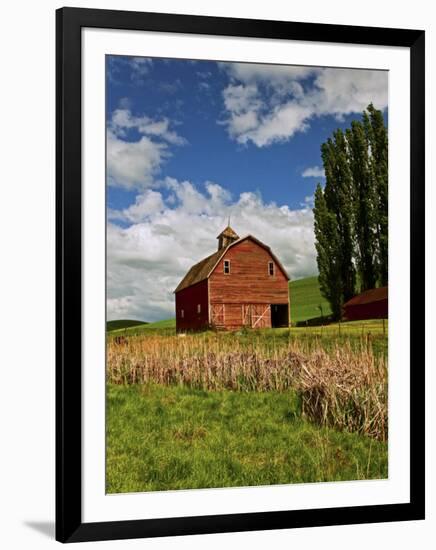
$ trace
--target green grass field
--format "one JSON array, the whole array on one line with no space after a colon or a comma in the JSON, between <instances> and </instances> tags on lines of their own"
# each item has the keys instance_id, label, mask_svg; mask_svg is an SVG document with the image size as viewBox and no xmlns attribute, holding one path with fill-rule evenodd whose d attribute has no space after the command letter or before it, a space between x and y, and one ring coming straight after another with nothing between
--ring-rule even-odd
<instances>
[{"instance_id":1,"label":"green grass field","mask_svg":"<svg viewBox=\"0 0 436 550\"><path fill-rule=\"evenodd\" d=\"M331 314L331 309L329 304L325 298L321 295L317 276L296 280L289 283L291 310L291 320L292 324L320 317L322 316L327 317Z\"/></svg>"},{"instance_id":2,"label":"green grass field","mask_svg":"<svg viewBox=\"0 0 436 550\"><path fill-rule=\"evenodd\" d=\"M111 493L200 488L243 486L368 479L384 479L388 476L387 455L387 444L351 433L345 433L313 425L301 419L298 399L294 393L256 392L209 392L179 387L135 386L108 386L107 398L107 492Z\"/></svg>"}]
</instances>

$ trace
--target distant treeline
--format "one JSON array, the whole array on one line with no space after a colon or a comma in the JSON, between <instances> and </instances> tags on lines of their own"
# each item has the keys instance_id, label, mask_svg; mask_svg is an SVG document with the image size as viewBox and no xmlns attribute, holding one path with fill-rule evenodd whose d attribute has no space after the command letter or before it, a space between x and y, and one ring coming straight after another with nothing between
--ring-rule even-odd
<instances>
[{"instance_id":1,"label":"distant treeline","mask_svg":"<svg viewBox=\"0 0 436 550\"><path fill-rule=\"evenodd\" d=\"M321 151L326 180L324 188L319 184L316 188L314 206L314 223L320 288L322 293L330 303L334 318L340 319L342 304L359 292L379 286L385 286L388 282L388 136L382 113L370 104L362 115L362 120L355 120L345 132L338 128L321 147Z\"/></svg>"}]
</instances>

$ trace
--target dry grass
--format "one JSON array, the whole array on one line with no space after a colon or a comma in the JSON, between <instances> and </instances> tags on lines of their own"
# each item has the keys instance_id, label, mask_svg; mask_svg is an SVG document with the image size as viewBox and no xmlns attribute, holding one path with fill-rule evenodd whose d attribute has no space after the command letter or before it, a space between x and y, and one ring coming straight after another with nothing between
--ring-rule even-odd
<instances>
[{"instance_id":1,"label":"dry grass","mask_svg":"<svg viewBox=\"0 0 436 550\"><path fill-rule=\"evenodd\" d=\"M342 430L362 433L383 441L387 440L388 432L387 387L387 367L384 358L375 358L370 348L354 352L348 346L344 349L337 349L327 355L323 350L313 353L303 361L296 381L296 385L302 399L302 411L304 415L322 425L331 426Z\"/></svg>"},{"instance_id":2,"label":"dry grass","mask_svg":"<svg viewBox=\"0 0 436 550\"><path fill-rule=\"evenodd\" d=\"M291 389L297 390L301 398L302 415L321 425L331 426L341 430L359 432L383 441L387 441L387 367L385 358L374 355L370 342L364 338L356 349L347 344L326 349L307 345L295 341L266 346L260 341L242 342L236 338L222 338L218 335L188 335L184 337L170 336L150 336L109 339L107 351L108 357L108 382L116 384L140 384L155 383L163 385L184 385L192 388L208 390L257 391L285 391Z\"/></svg>"}]
</instances>

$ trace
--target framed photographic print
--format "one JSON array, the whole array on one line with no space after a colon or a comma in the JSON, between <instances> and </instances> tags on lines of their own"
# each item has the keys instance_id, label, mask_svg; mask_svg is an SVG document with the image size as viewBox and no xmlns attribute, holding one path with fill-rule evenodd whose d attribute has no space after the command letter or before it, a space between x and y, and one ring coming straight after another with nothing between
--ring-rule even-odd
<instances>
[{"instance_id":1,"label":"framed photographic print","mask_svg":"<svg viewBox=\"0 0 436 550\"><path fill-rule=\"evenodd\" d=\"M57 540L67 542L424 519L424 31L65 8L57 10Z\"/></svg>"}]
</instances>

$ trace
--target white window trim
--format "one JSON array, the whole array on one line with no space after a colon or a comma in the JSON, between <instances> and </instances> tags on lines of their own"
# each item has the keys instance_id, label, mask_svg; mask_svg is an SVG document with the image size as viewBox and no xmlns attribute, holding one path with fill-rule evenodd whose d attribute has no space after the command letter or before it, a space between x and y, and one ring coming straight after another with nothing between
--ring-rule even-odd
<instances>
[{"instance_id":1,"label":"white window trim","mask_svg":"<svg viewBox=\"0 0 436 550\"><path fill-rule=\"evenodd\" d=\"M231 271L230 260L224 260L223 267L223 273L227 275L229 275ZM226 273L226 266L228 267L228 271Z\"/></svg>"},{"instance_id":2,"label":"white window trim","mask_svg":"<svg viewBox=\"0 0 436 550\"><path fill-rule=\"evenodd\" d=\"M275 263L273 261L269 261L268 264L268 275L270 276L274 276L275 274ZM270 268L272 264L272 274Z\"/></svg>"}]
</instances>

